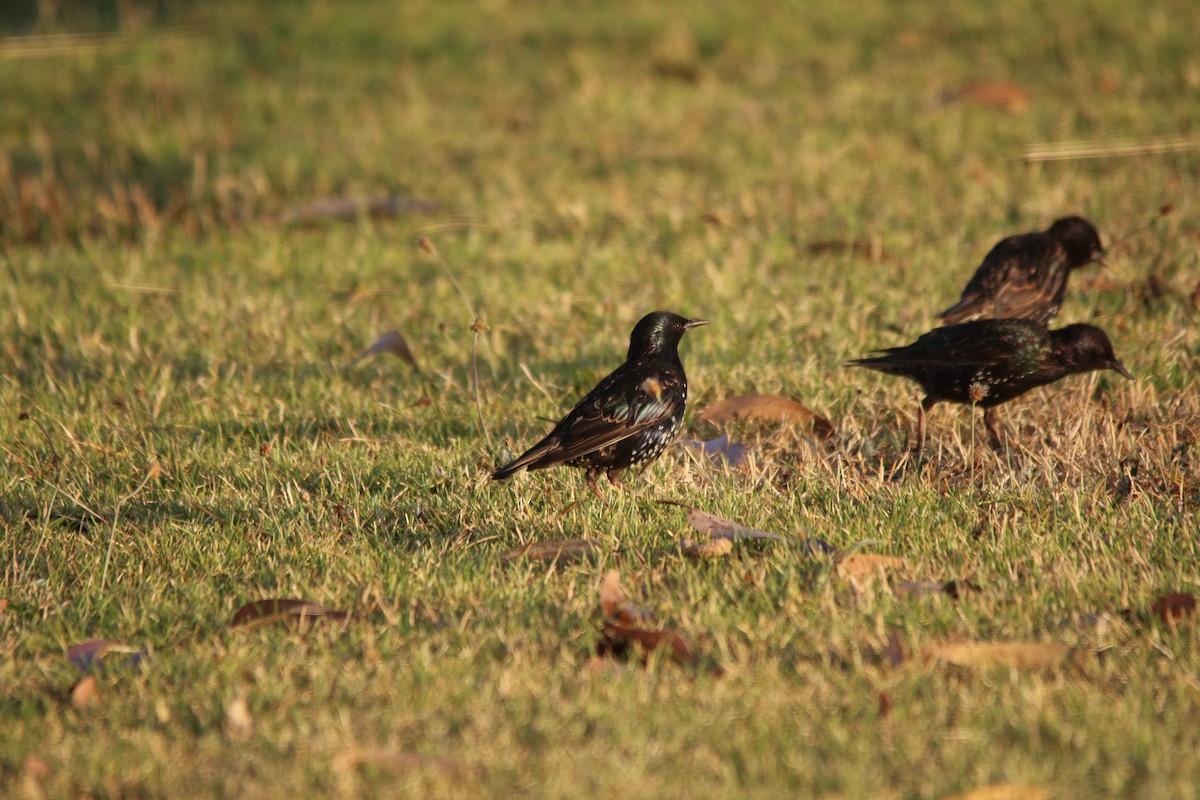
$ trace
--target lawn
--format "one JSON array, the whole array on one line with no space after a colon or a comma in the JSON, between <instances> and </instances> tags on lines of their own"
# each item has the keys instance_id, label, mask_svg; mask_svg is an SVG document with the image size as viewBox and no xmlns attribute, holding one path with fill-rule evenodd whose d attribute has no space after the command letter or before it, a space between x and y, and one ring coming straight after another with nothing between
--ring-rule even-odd
<instances>
[{"instance_id":1,"label":"lawn","mask_svg":"<svg viewBox=\"0 0 1200 800\"><path fill-rule=\"evenodd\" d=\"M1200 101L1200 8L1192 0L823 4L333 2L19 4L0 14L0 543L0 796L924 797L1194 797L1200 778L1200 637L1195 616L1165 614L1160 597L1200 593ZM928 331L997 239L1085 214L1111 246L1111 265L1076 272L1058 323L1090 322L1106 330L1135 382L1110 372L1071 377L1001 408L1011 445L992 451L978 411L944 404L931 411L924 465L906 458L918 405L915 385L843 364ZM593 496L579 470L558 469L492 482L488 471L529 446L624 356L633 324L656 307L711 320L681 345L692 394L683 439L744 444L746 458L713 458L681 443L618 491ZM688 650L613 648L602 619L601 582L616 570L631 605L650 611ZM832 422L828 436L803 419L700 422L698 411L748 393L790 396ZM714 558L686 556L689 507L792 539L741 541ZM347 615L311 624L231 625L247 602L297 597ZM515 547L587 538L584 556L547 561ZM402 333L414 358L358 354L391 329ZM127 648L86 665L71 646L110 639ZM329 199L377 211L344 216Z\"/></svg>"}]
</instances>

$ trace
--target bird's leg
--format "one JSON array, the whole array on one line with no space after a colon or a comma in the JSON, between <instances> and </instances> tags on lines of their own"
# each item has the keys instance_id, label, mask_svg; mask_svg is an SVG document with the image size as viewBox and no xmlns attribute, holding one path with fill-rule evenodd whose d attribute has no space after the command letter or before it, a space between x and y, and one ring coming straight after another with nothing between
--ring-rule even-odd
<instances>
[{"instance_id":1,"label":"bird's leg","mask_svg":"<svg viewBox=\"0 0 1200 800\"><path fill-rule=\"evenodd\" d=\"M984 408L984 422L986 427L989 432L991 445L998 451L1003 449L1005 438L1002 433L1000 427L1000 421L995 407Z\"/></svg>"},{"instance_id":2,"label":"bird's leg","mask_svg":"<svg viewBox=\"0 0 1200 800\"><path fill-rule=\"evenodd\" d=\"M629 486L622 481L621 474L624 468L611 468L606 471L606 476L610 484L628 493L632 492Z\"/></svg>"},{"instance_id":3,"label":"bird's leg","mask_svg":"<svg viewBox=\"0 0 1200 800\"><path fill-rule=\"evenodd\" d=\"M595 493L598 498L603 499L603 495L598 484L598 479L602 470L598 468L588 468L586 472L586 480L591 490Z\"/></svg>"}]
</instances>

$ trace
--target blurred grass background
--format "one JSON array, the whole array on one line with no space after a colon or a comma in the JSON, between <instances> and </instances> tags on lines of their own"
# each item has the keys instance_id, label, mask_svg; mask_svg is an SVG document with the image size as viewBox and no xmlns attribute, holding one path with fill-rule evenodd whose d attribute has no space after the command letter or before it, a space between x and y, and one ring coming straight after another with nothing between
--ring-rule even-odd
<instances>
[{"instance_id":1,"label":"blurred grass background","mask_svg":"<svg viewBox=\"0 0 1200 800\"><path fill-rule=\"evenodd\" d=\"M0 14L0 243L5 301L0 323L3 561L0 781L14 795L541 794L941 796L995 783L1041 787L1052 796L1187 796L1197 778L1195 632L1128 625L1118 614L1172 590L1195 591L1200 257L1198 10L1192 2L770 4L602 3L64 3L8 3ZM1066 213L1086 214L1117 247L1113 268L1076 273L1061 322L1092 321L1107 330L1137 383L1095 375L1036 392L1004 410L1016 451L992 455L966 409L940 407L930 418L931 463L923 473L888 481L916 411L911 386L841 369L843 360L923 333L1000 236L1044 227ZM799 427L742 425L732 433L756 449L749 468L726 470L679 449L635 482L636 496L587 497L581 476L565 469L492 486L485 470L530 442L622 357L633 322L656 306L715 320L683 344L695 407L748 390L792 394L835 420L839 433L827 444ZM699 565L678 556L675 539L691 535L670 497L764 528L907 557L914 579L972 578L981 593L907 601L880 587L860 592L792 548L770 547ZM696 643L702 666L594 667L596 587L606 568L620 569L635 597ZM1085 668L1042 672L889 665L883 651L892 631L914 652L932 641L1064 641L1089 653ZM299 595L360 616L345 634L228 631L229 616L246 600ZM157 649L147 669L102 672L92 708L73 707L67 645L108 637ZM606 556L582 565L503 564L497 554L522 542L585 536L602 541ZM1033 163L1023 157L1039 142L1160 142L1175 152ZM349 364L380 332L401 329L425 373L384 358ZM323 198L394 200L397 213L341 219L303 209ZM483 436L471 387L472 313L488 324L479 341ZM420 235L433 242L447 267L414 246Z\"/></svg>"}]
</instances>

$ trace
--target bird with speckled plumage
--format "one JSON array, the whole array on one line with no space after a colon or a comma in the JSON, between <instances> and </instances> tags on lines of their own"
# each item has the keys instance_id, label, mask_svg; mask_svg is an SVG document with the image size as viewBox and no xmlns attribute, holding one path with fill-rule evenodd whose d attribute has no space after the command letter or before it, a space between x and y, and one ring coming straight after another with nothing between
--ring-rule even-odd
<instances>
[{"instance_id":1,"label":"bird with speckled plumage","mask_svg":"<svg viewBox=\"0 0 1200 800\"><path fill-rule=\"evenodd\" d=\"M1028 319L1046 324L1057 315L1062 305L1070 272L1093 262L1104 264L1105 253L1095 226L1077 215L1056 220L1046 231L1014 235L1004 238L990 250L964 289L958 302L939 314L946 325L981 319Z\"/></svg>"},{"instance_id":2,"label":"bird with speckled plumage","mask_svg":"<svg viewBox=\"0 0 1200 800\"><path fill-rule=\"evenodd\" d=\"M996 407L1037 387L1055 382L1069 375L1109 368L1132 380L1132 376L1116 357L1107 335L1100 328L1080 323L1052 331L1034 321L989 319L973 321L934 329L907 346L877 351L884 355L854 360L847 364L910 378L921 385L926 395L919 406L915 453L921 453L925 437L925 413L940 401L981 406L984 410L984 421L995 447L1003 444Z\"/></svg>"},{"instance_id":3,"label":"bird with speckled plumage","mask_svg":"<svg viewBox=\"0 0 1200 800\"><path fill-rule=\"evenodd\" d=\"M588 485L599 496L598 478L603 473L612 485L623 486L619 475L630 467L649 464L674 440L681 426L687 399L687 379L677 350L683 335L689 329L707 324L707 320L689 319L667 311L655 311L642 318L633 329L626 361L604 379L573 407L548 435L522 455L492 472L492 479L503 480L520 471L542 469L560 464L585 469Z\"/></svg>"}]
</instances>

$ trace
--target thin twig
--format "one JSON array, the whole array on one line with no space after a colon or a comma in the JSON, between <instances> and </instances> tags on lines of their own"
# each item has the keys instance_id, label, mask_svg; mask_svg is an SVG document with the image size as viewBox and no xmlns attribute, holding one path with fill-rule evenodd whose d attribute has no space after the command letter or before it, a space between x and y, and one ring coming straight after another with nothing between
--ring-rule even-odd
<instances>
[{"instance_id":1,"label":"thin twig","mask_svg":"<svg viewBox=\"0 0 1200 800\"><path fill-rule=\"evenodd\" d=\"M1027 163L1111 157L1121 157L1185 152L1200 149L1200 136L1189 135L1155 137L1037 143L1025 147L1021 159Z\"/></svg>"}]
</instances>

